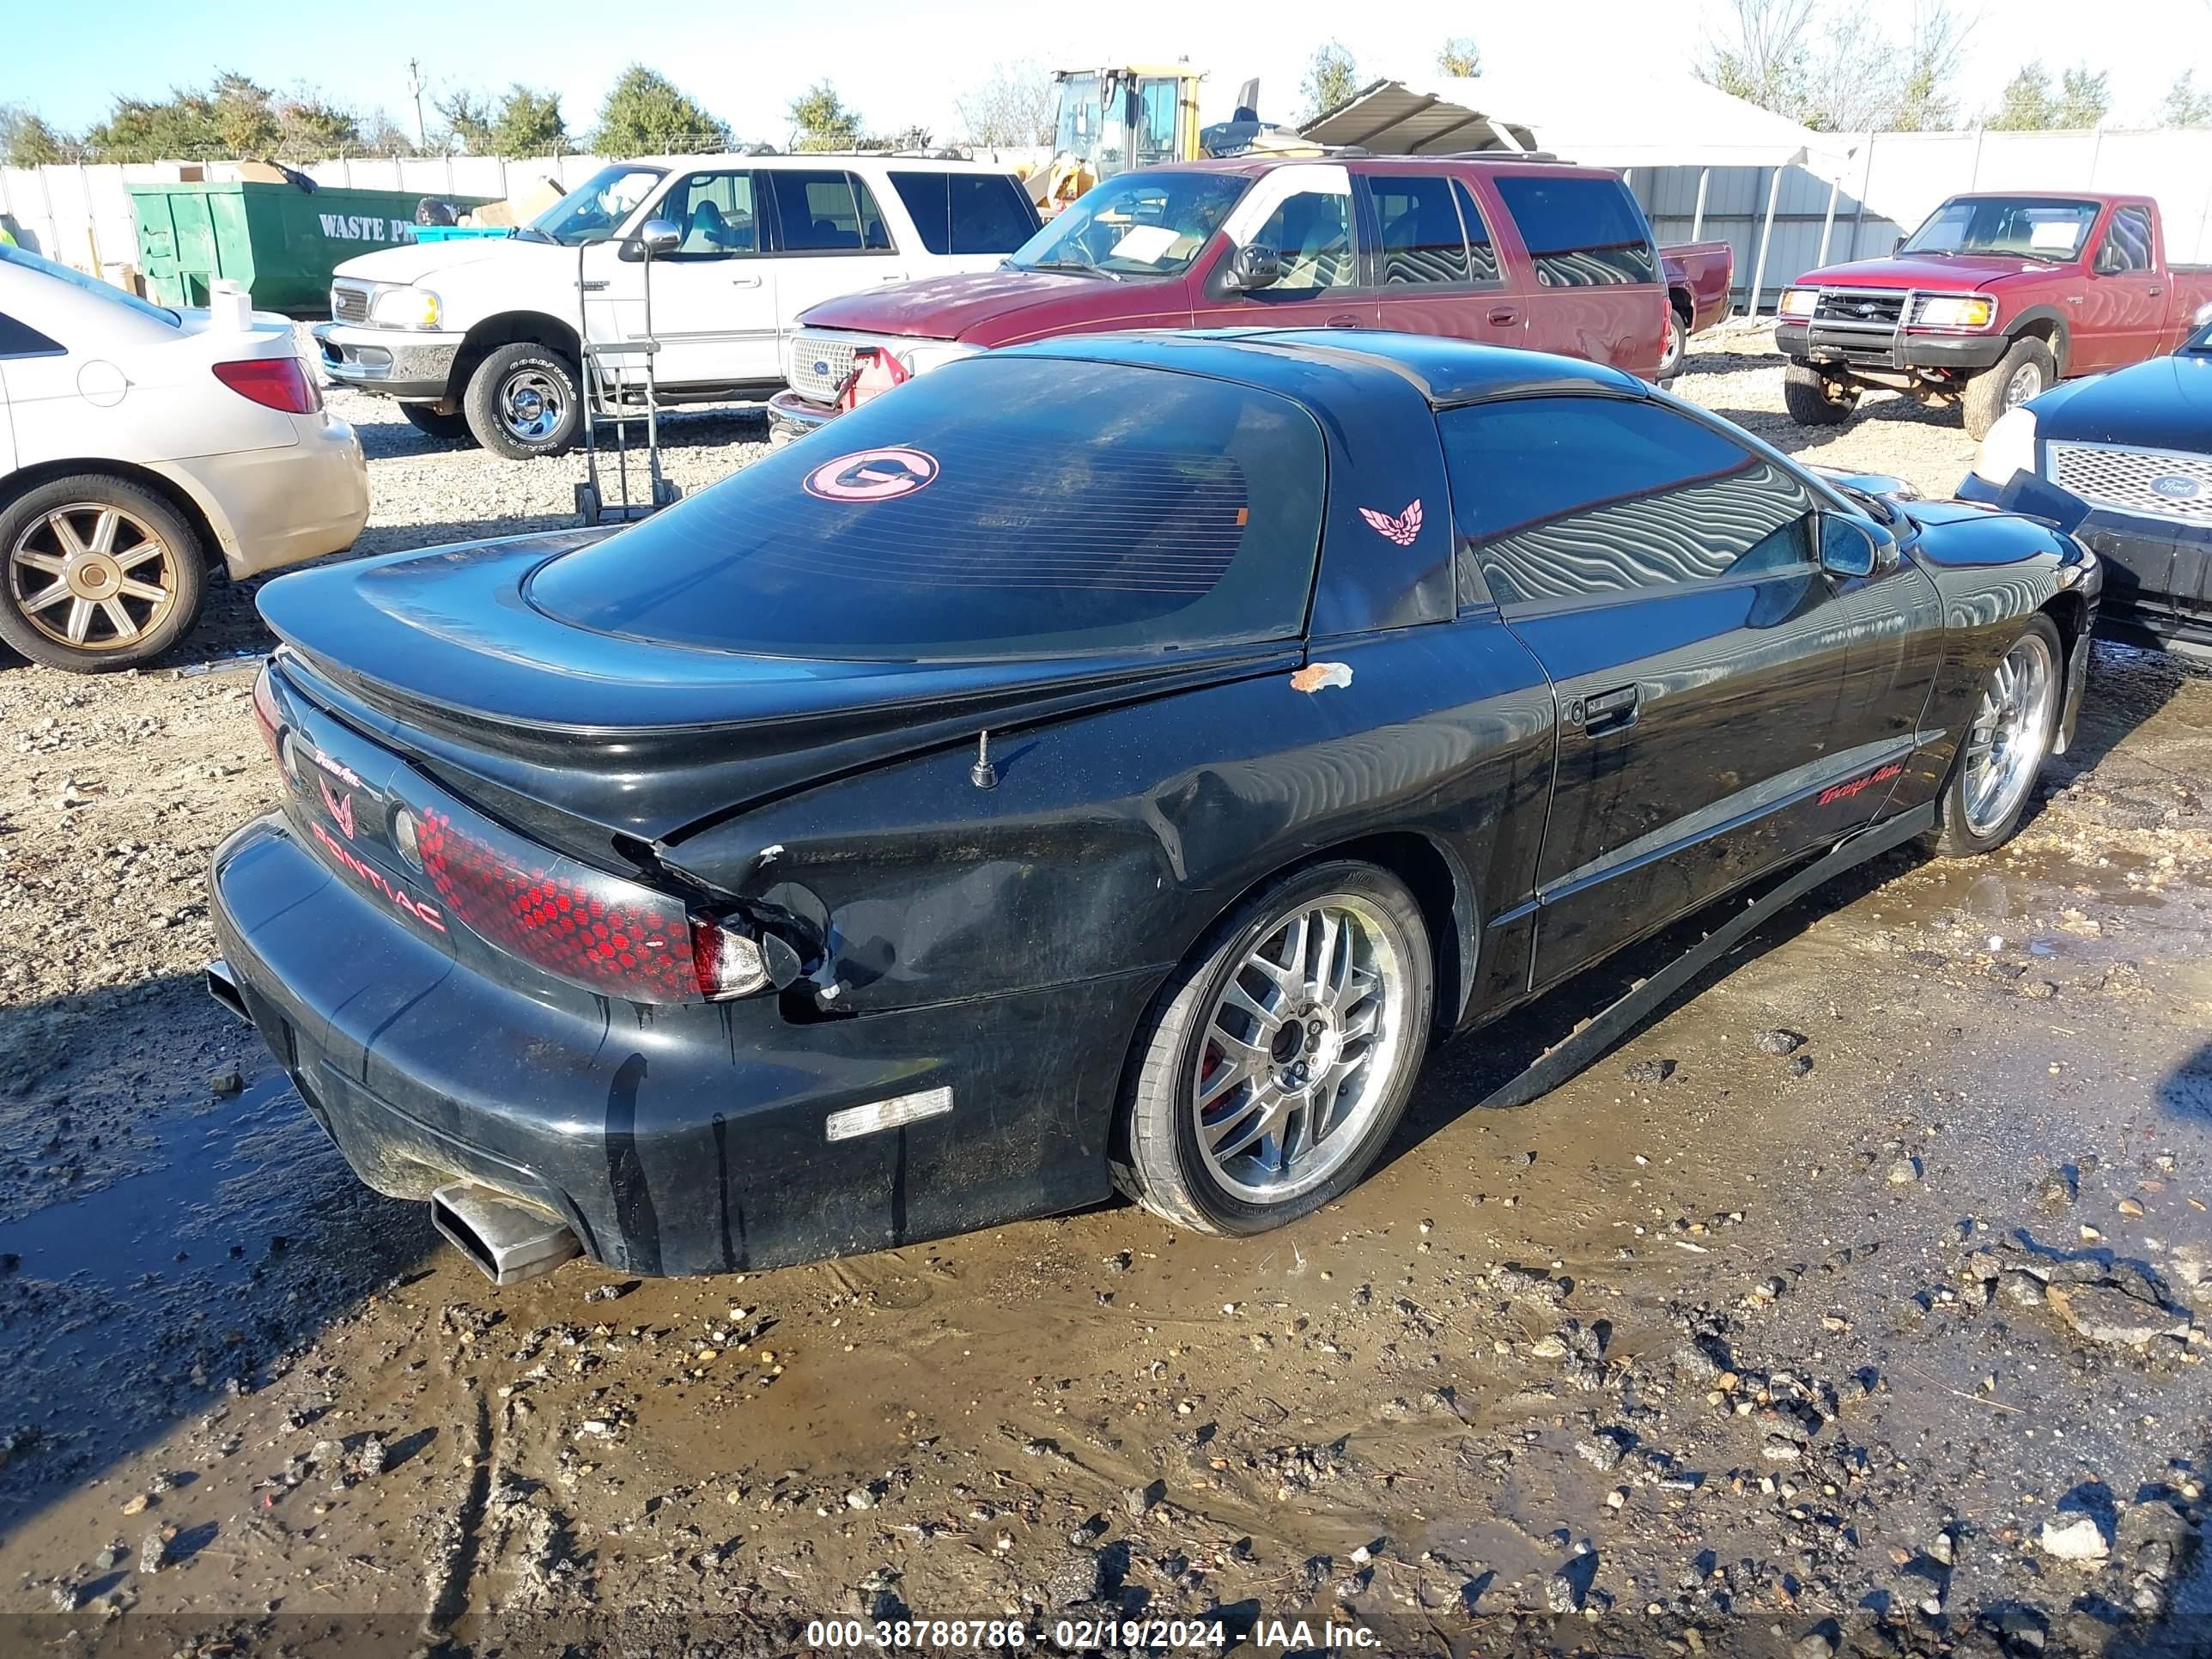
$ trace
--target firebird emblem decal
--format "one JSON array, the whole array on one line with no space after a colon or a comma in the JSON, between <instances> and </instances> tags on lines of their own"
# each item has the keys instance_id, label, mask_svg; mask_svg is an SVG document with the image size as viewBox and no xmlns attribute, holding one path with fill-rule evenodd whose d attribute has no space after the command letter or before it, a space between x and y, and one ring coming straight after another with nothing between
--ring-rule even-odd
<instances>
[{"instance_id":1,"label":"firebird emblem decal","mask_svg":"<svg viewBox=\"0 0 2212 1659\"><path fill-rule=\"evenodd\" d=\"M327 780L319 778L318 781L323 799L331 815L349 841L354 839L356 830L352 796L335 792Z\"/></svg>"},{"instance_id":2,"label":"firebird emblem decal","mask_svg":"<svg viewBox=\"0 0 2212 1659\"><path fill-rule=\"evenodd\" d=\"M1423 521L1422 504L1417 498L1407 507L1402 513L1395 516L1369 507L1359 507L1360 515L1375 530L1394 544L1402 547L1411 546L1418 538Z\"/></svg>"}]
</instances>

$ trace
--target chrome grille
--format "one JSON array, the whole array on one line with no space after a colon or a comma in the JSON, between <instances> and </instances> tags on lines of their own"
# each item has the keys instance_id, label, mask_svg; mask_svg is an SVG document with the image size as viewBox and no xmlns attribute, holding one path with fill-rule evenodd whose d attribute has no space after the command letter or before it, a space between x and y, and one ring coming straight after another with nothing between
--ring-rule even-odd
<instances>
[{"instance_id":1,"label":"chrome grille","mask_svg":"<svg viewBox=\"0 0 2212 1659\"><path fill-rule=\"evenodd\" d=\"M805 399L823 404L833 402L853 368L855 345L860 343L854 338L802 329L793 337L788 350L786 378L792 390Z\"/></svg>"},{"instance_id":2,"label":"chrome grille","mask_svg":"<svg viewBox=\"0 0 2212 1659\"><path fill-rule=\"evenodd\" d=\"M2094 444L2053 441L2048 445L2048 465L2053 482L2086 501L2137 515L2198 524L2212 524L2212 456Z\"/></svg>"},{"instance_id":3,"label":"chrome grille","mask_svg":"<svg viewBox=\"0 0 2212 1659\"><path fill-rule=\"evenodd\" d=\"M344 323L367 323L369 313L369 293L364 289L343 283L333 283L330 294L331 316L335 321Z\"/></svg>"},{"instance_id":4,"label":"chrome grille","mask_svg":"<svg viewBox=\"0 0 2212 1659\"><path fill-rule=\"evenodd\" d=\"M1813 321L1830 327L1884 332L1894 331L1900 321L1908 295L1905 291L1852 290L1821 289L1819 294Z\"/></svg>"}]
</instances>

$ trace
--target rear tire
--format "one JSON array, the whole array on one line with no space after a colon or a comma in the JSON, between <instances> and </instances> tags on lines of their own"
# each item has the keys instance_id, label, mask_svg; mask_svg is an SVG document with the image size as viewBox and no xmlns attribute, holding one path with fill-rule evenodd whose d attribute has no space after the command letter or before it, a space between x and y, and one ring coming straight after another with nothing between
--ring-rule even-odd
<instances>
[{"instance_id":1,"label":"rear tire","mask_svg":"<svg viewBox=\"0 0 2212 1659\"><path fill-rule=\"evenodd\" d=\"M1680 375L1686 355L1688 325L1682 313L1670 305L1667 315L1667 333L1656 378L1662 386L1670 383Z\"/></svg>"},{"instance_id":2,"label":"rear tire","mask_svg":"<svg viewBox=\"0 0 2212 1659\"><path fill-rule=\"evenodd\" d=\"M1401 1120L1426 1048L1433 995L1431 952L1419 905L1399 878L1373 864L1339 859L1281 877L1225 916L1194 950L1154 1000L1133 1048L1111 1158L1115 1182L1124 1193L1171 1223L1210 1234L1243 1236L1279 1226L1331 1203L1365 1173Z\"/></svg>"},{"instance_id":3,"label":"rear tire","mask_svg":"<svg viewBox=\"0 0 2212 1659\"><path fill-rule=\"evenodd\" d=\"M1941 795L1932 848L1941 856L1960 858L1983 854L2002 844L2015 832L2034 793L2034 784L2052 744L2065 693L2066 665L2059 633L2049 617L2035 614L1994 668L1958 749Z\"/></svg>"},{"instance_id":4,"label":"rear tire","mask_svg":"<svg viewBox=\"0 0 2212 1659\"><path fill-rule=\"evenodd\" d=\"M1792 362L1786 367L1784 390L1785 407L1791 419L1800 426L1816 427L1841 425L1850 419L1860 399L1860 390L1808 366Z\"/></svg>"},{"instance_id":5,"label":"rear tire","mask_svg":"<svg viewBox=\"0 0 2212 1659\"><path fill-rule=\"evenodd\" d=\"M464 400L466 422L482 447L506 459L520 460L562 454L572 447L581 424L581 398L575 369L561 353L534 342L520 342L497 347L481 362L471 377Z\"/></svg>"},{"instance_id":6,"label":"rear tire","mask_svg":"<svg viewBox=\"0 0 2212 1659\"><path fill-rule=\"evenodd\" d=\"M49 481L0 506L0 640L32 661L70 672L99 672L137 666L161 655L194 626L202 605L207 576L205 551L199 532L168 500L142 484L110 474L85 473Z\"/></svg>"},{"instance_id":7,"label":"rear tire","mask_svg":"<svg viewBox=\"0 0 2212 1659\"><path fill-rule=\"evenodd\" d=\"M410 425L427 437L441 442L476 443L476 437L465 410L442 413L429 404L404 404L400 406L403 416Z\"/></svg>"},{"instance_id":8,"label":"rear tire","mask_svg":"<svg viewBox=\"0 0 2212 1659\"><path fill-rule=\"evenodd\" d=\"M2014 342L1998 364L1973 376L1966 385L1961 401L1966 434L1978 441L1984 437L2002 415L2042 394L2057 382L2057 365L2051 349L2038 338L2025 337Z\"/></svg>"}]
</instances>

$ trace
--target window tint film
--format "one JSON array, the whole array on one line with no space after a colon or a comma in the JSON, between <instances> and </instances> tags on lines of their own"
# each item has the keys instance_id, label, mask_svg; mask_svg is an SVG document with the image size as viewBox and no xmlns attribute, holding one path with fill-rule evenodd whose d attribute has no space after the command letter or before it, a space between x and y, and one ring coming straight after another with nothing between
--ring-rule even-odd
<instances>
[{"instance_id":1,"label":"window tint film","mask_svg":"<svg viewBox=\"0 0 2212 1659\"><path fill-rule=\"evenodd\" d=\"M1445 412L1440 420L1462 562L1473 561L1500 605L1514 605L1599 597L1698 580L1794 568L1810 562L1813 497L1794 476L1717 431L1660 405L1624 399L1579 397L1511 400Z\"/></svg>"},{"instance_id":2,"label":"window tint film","mask_svg":"<svg viewBox=\"0 0 2212 1659\"><path fill-rule=\"evenodd\" d=\"M1007 254L1022 246L1037 229L1040 219L1017 182L1006 175L894 172L889 177L928 252L933 254Z\"/></svg>"},{"instance_id":3,"label":"window tint film","mask_svg":"<svg viewBox=\"0 0 2212 1659\"><path fill-rule=\"evenodd\" d=\"M1468 246L1460 213L1453 197L1453 180L1441 175L1415 176L1373 173L1368 181L1380 228L1384 283L1466 283L1471 280Z\"/></svg>"},{"instance_id":4,"label":"window tint film","mask_svg":"<svg viewBox=\"0 0 2212 1659\"><path fill-rule=\"evenodd\" d=\"M1530 176L1501 173L1492 181L1531 255L1540 284L1549 286L1577 287L1656 282L1659 269L1647 225L1623 184L1615 178Z\"/></svg>"},{"instance_id":5,"label":"window tint film","mask_svg":"<svg viewBox=\"0 0 2212 1659\"><path fill-rule=\"evenodd\" d=\"M1294 636L1303 629L1319 541L1325 456L1317 423L1300 405L1259 389L1131 365L987 356L950 364L863 405L814 442L782 449L635 527L552 562L532 582L531 600L550 614L588 629L689 646L778 656L898 660L1009 658L1262 641Z\"/></svg>"},{"instance_id":6,"label":"window tint film","mask_svg":"<svg viewBox=\"0 0 2212 1659\"><path fill-rule=\"evenodd\" d=\"M872 195L844 171L777 171L773 179L783 248L792 252L848 252L889 248L890 242Z\"/></svg>"},{"instance_id":7,"label":"window tint film","mask_svg":"<svg viewBox=\"0 0 2212 1659\"><path fill-rule=\"evenodd\" d=\"M2149 210L2138 206L2125 206L2118 210L2105 240L2104 252L2098 266L2101 272L2117 274L2151 270L2153 266L2153 232Z\"/></svg>"},{"instance_id":8,"label":"window tint film","mask_svg":"<svg viewBox=\"0 0 2212 1659\"><path fill-rule=\"evenodd\" d=\"M1349 193L1303 190L1285 198L1252 240L1276 249L1281 258L1281 275L1266 293L1298 293L1352 286L1358 281L1352 225L1352 202Z\"/></svg>"},{"instance_id":9,"label":"window tint film","mask_svg":"<svg viewBox=\"0 0 2212 1659\"><path fill-rule=\"evenodd\" d=\"M681 234L678 255L703 258L758 252L753 176L749 173L709 173L688 175L670 194L662 210L671 213Z\"/></svg>"},{"instance_id":10,"label":"window tint film","mask_svg":"<svg viewBox=\"0 0 2212 1659\"><path fill-rule=\"evenodd\" d=\"M1452 185L1468 242L1472 277L1476 282L1494 282L1499 280L1499 264L1488 226L1468 186L1462 181L1455 179Z\"/></svg>"}]
</instances>

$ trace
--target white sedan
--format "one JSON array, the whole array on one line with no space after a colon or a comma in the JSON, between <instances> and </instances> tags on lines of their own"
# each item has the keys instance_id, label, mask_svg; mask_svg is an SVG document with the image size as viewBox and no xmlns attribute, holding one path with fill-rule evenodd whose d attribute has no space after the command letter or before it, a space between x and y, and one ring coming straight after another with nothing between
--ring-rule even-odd
<instances>
[{"instance_id":1,"label":"white sedan","mask_svg":"<svg viewBox=\"0 0 2212 1659\"><path fill-rule=\"evenodd\" d=\"M136 665L165 651L194 625L211 568L218 563L235 580L349 547L368 514L366 463L353 429L328 413L283 320L250 313L241 294L218 295L213 311L166 310L13 246L0 246L0 641L35 662L76 671Z\"/></svg>"}]
</instances>

